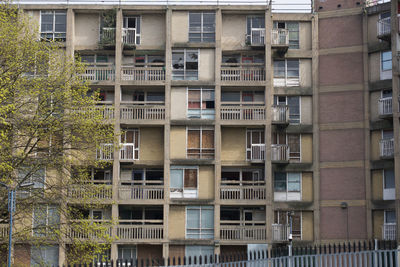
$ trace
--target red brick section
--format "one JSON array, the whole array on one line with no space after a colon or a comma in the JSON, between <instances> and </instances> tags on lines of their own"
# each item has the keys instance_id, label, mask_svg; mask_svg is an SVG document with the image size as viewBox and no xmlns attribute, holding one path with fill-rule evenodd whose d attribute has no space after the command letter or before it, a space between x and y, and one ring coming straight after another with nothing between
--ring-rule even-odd
<instances>
[{"instance_id":1,"label":"red brick section","mask_svg":"<svg viewBox=\"0 0 400 267\"><path fill-rule=\"evenodd\" d=\"M315 1L316 11L319 12L329 11L336 10L340 10L338 11L348 8L354 8L361 7L364 1L365 0L338 0L334 1L330 0L326 0L320 1L322 0L317 0ZM340 5L340 7L337 6ZM319 8L322 7L322 9Z\"/></svg>"},{"instance_id":2,"label":"red brick section","mask_svg":"<svg viewBox=\"0 0 400 267\"><path fill-rule=\"evenodd\" d=\"M363 92L359 91L349 91L351 92L329 93L320 94L320 100L319 113L320 123L327 123L350 122L363 121L364 111L363 107L364 103L363 96Z\"/></svg>"},{"instance_id":3,"label":"red brick section","mask_svg":"<svg viewBox=\"0 0 400 267\"><path fill-rule=\"evenodd\" d=\"M344 85L349 84L363 84L363 57L362 53L347 53L345 54L323 55L319 57L319 64L320 86Z\"/></svg>"},{"instance_id":4,"label":"red brick section","mask_svg":"<svg viewBox=\"0 0 400 267\"><path fill-rule=\"evenodd\" d=\"M320 211L321 219L320 230L322 239L363 239L367 238L366 229L366 216L365 207L349 207L346 209L339 207L321 207L321 213Z\"/></svg>"},{"instance_id":5,"label":"red brick section","mask_svg":"<svg viewBox=\"0 0 400 267\"><path fill-rule=\"evenodd\" d=\"M320 162L339 161L343 161L364 160L364 134L363 129L347 129L343 130L320 131Z\"/></svg>"},{"instance_id":6,"label":"red brick section","mask_svg":"<svg viewBox=\"0 0 400 267\"><path fill-rule=\"evenodd\" d=\"M365 199L365 185L364 170L361 168L340 168L336 169L320 169L320 200L339 200L344 199L348 200Z\"/></svg>"},{"instance_id":7,"label":"red brick section","mask_svg":"<svg viewBox=\"0 0 400 267\"><path fill-rule=\"evenodd\" d=\"M319 28L321 29L319 32L319 48L322 49L333 48L347 46L351 46L362 45L362 16L358 15L352 15L354 16L340 17L321 19L319 22Z\"/></svg>"}]
</instances>

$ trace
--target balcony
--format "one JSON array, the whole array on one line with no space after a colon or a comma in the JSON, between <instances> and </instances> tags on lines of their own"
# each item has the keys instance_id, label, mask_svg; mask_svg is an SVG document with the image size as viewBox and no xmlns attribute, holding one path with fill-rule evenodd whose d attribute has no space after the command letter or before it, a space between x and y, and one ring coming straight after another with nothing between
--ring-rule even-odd
<instances>
[{"instance_id":1,"label":"balcony","mask_svg":"<svg viewBox=\"0 0 400 267\"><path fill-rule=\"evenodd\" d=\"M285 144L272 144L271 147L271 161L277 163L281 162L283 163L287 163L289 160L289 146Z\"/></svg>"},{"instance_id":2,"label":"balcony","mask_svg":"<svg viewBox=\"0 0 400 267\"><path fill-rule=\"evenodd\" d=\"M97 200L111 200L112 198L112 186L110 185L98 184L72 184L68 189L68 195L67 193L68 198L76 200L86 200L90 199Z\"/></svg>"},{"instance_id":3,"label":"balcony","mask_svg":"<svg viewBox=\"0 0 400 267\"><path fill-rule=\"evenodd\" d=\"M388 139L381 139L379 144L380 146L380 157L383 158L392 158L394 155L394 139L392 138Z\"/></svg>"},{"instance_id":4,"label":"balcony","mask_svg":"<svg viewBox=\"0 0 400 267\"><path fill-rule=\"evenodd\" d=\"M0 226L0 239L4 239L8 237L9 233L9 224L7 224L1 223Z\"/></svg>"},{"instance_id":5,"label":"balcony","mask_svg":"<svg viewBox=\"0 0 400 267\"><path fill-rule=\"evenodd\" d=\"M97 149L96 154L96 159L99 160L113 160L114 145L112 144L100 144L100 147Z\"/></svg>"},{"instance_id":6,"label":"balcony","mask_svg":"<svg viewBox=\"0 0 400 267\"><path fill-rule=\"evenodd\" d=\"M380 116L388 116L392 115L392 97L385 97L387 98L382 98L378 100L379 117Z\"/></svg>"},{"instance_id":7,"label":"balcony","mask_svg":"<svg viewBox=\"0 0 400 267\"><path fill-rule=\"evenodd\" d=\"M222 106L220 111L221 115L221 120L247 120L251 121L258 120L265 120L265 106L261 105L249 106L241 106L226 104L224 103Z\"/></svg>"},{"instance_id":8,"label":"balcony","mask_svg":"<svg viewBox=\"0 0 400 267\"><path fill-rule=\"evenodd\" d=\"M146 185L141 184L123 185L119 185L118 191L120 200L162 200L164 197L164 187L161 181L146 181Z\"/></svg>"},{"instance_id":9,"label":"balcony","mask_svg":"<svg viewBox=\"0 0 400 267\"><path fill-rule=\"evenodd\" d=\"M272 112L272 123L275 124L288 124L289 122L289 110L288 106L280 105L274 105L271 110Z\"/></svg>"},{"instance_id":10,"label":"balcony","mask_svg":"<svg viewBox=\"0 0 400 267\"><path fill-rule=\"evenodd\" d=\"M132 81L136 82L140 84L148 84L160 82L164 82L165 80L165 68L162 63L160 66L145 67L123 66L122 65L121 74L121 80L124 81ZM153 65L155 64L154 62Z\"/></svg>"},{"instance_id":11,"label":"balcony","mask_svg":"<svg viewBox=\"0 0 400 267\"><path fill-rule=\"evenodd\" d=\"M396 231L397 225L393 223L386 223L382 225L382 239L385 240L396 240Z\"/></svg>"},{"instance_id":12,"label":"balcony","mask_svg":"<svg viewBox=\"0 0 400 267\"><path fill-rule=\"evenodd\" d=\"M281 54L282 52L284 53L288 50L289 46L289 31L286 29L272 29L271 32L271 47L277 49Z\"/></svg>"},{"instance_id":13,"label":"balcony","mask_svg":"<svg viewBox=\"0 0 400 267\"><path fill-rule=\"evenodd\" d=\"M123 28L122 31L122 40L124 44L129 45L138 45L140 42L140 34L138 34L135 28Z\"/></svg>"},{"instance_id":14,"label":"balcony","mask_svg":"<svg viewBox=\"0 0 400 267\"><path fill-rule=\"evenodd\" d=\"M290 226L286 224L272 224L272 240L276 242L284 242L289 240L290 228Z\"/></svg>"},{"instance_id":15,"label":"balcony","mask_svg":"<svg viewBox=\"0 0 400 267\"><path fill-rule=\"evenodd\" d=\"M273 86L278 87L293 87L300 86L300 78L298 77L288 77L286 78L282 77L274 77L273 82Z\"/></svg>"},{"instance_id":16,"label":"balcony","mask_svg":"<svg viewBox=\"0 0 400 267\"><path fill-rule=\"evenodd\" d=\"M249 160L255 162L261 162L265 160L265 144L251 144L251 148L249 149L247 149L247 160Z\"/></svg>"},{"instance_id":17,"label":"balcony","mask_svg":"<svg viewBox=\"0 0 400 267\"><path fill-rule=\"evenodd\" d=\"M251 29L251 33L250 34L246 34L245 39L246 37L246 45L258 47L266 45L265 44L265 29Z\"/></svg>"},{"instance_id":18,"label":"balcony","mask_svg":"<svg viewBox=\"0 0 400 267\"><path fill-rule=\"evenodd\" d=\"M108 45L115 45L115 39L116 41L115 32L115 28L105 27L103 27L100 36L100 44L103 45L107 46Z\"/></svg>"},{"instance_id":19,"label":"balcony","mask_svg":"<svg viewBox=\"0 0 400 267\"><path fill-rule=\"evenodd\" d=\"M85 239L96 240L104 240L111 237L111 221L105 220L70 220L65 233L67 238L85 240ZM96 226L91 228L91 225Z\"/></svg>"},{"instance_id":20,"label":"balcony","mask_svg":"<svg viewBox=\"0 0 400 267\"><path fill-rule=\"evenodd\" d=\"M249 83L247 82L261 83L265 81L265 71L263 63L252 63L248 64L234 63L222 63L221 68L221 79L222 83L231 84L236 84L239 82L244 82Z\"/></svg>"},{"instance_id":21,"label":"balcony","mask_svg":"<svg viewBox=\"0 0 400 267\"><path fill-rule=\"evenodd\" d=\"M120 119L128 121L133 120L165 120L165 106L161 105L122 105L120 109Z\"/></svg>"},{"instance_id":22,"label":"balcony","mask_svg":"<svg viewBox=\"0 0 400 267\"><path fill-rule=\"evenodd\" d=\"M265 182L263 181L245 182L247 181L222 181L220 188L220 199L223 200L266 200L266 193Z\"/></svg>"},{"instance_id":23,"label":"balcony","mask_svg":"<svg viewBox=\"0 0 400 267\"><path fill-rule=\"evenodd\" d=\"M243 222L239 221L221 221L220 230L220 239L224 241L246 241L244 242L251 241L266 241L266 229L264 221L247 221Z\"/></svg>"},{"instance_id":24,"label":"balcony","mask_svg":"<svg viewBox=\"0 0 400 267\"><path fill-rule=\"evenodd\" d=\"M391 18L389 17L385 18L383 18L378 20L377 25L377 38L386 40L390 40L391 30Z\"/></svg>"},{"instance_id":25,"label":"balcony","mask_svg":"<svg viewBox=\"0 0 400 267\"><path fill-rule=\"evenodd\" d=\"M163 239L163 220L119 220L119 224L116 228L117 232L118 242L125 242L129 243L133 242L137 242L162 241Z\"/></svg>"},{"instance_id":26,"label":"balcony","mask_svg":"<svg viewBox=\"0 0 400 267\"><path fill-rule=\"evenodd\" d=\"M115 80L115 72L114 65L111 63L98 63L96 64L92 64L87 66L84 73L85 74L81 74L81 78L86 81L99 83L97 82L110 82Z\"/></svg>"},{"instance_id":27,"label":"balcony","mask_svg":"<svg viewBox=\"0 0 400 267\"><path fill-rule=\"evenodd\" d=\"M139 148L134 146L136 145L132 143L125 143L121 144L122 148L120 150L120 160L138 160L139 158Z\"/></svg>"}]
</instances>

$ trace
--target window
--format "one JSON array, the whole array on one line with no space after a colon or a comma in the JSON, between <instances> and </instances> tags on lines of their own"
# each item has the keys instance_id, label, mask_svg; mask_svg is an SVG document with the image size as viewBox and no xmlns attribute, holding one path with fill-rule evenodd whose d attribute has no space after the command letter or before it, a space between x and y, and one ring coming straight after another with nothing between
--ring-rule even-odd
<instances>
[{"instance_id":1,"label":"window","mask_svg":"<svg viewBox=\"0 0 400 267\"><path fill-rule=\"evenodd\" d=\"M386 169L384 170L383 171L383 200L395 200L395 181L394 170L392 169Z\"/></svg>"},{"instance_id":2,"label":"window","mask_svg":"<svg viewBox=\"0 0 400 267\"><path fill-rule=\"evenodd\" d=\"M41 34L41 38L45 40L55 41L59 41L66 42L66 11L41 11L41 25L40 30Z\"/></svg>"},{"instance_id":3,"label":"window","mask_svg":"<svg viewBox=\"0 0 400 267\"><path fill-rule=\"evenodd\" d=\"M239 170L235 169L223 169L221 173L221 184L224 185L236 185L240 186L259 185L264 185L265 183L264 177L264 173L262 169L243 169Z\"/></svg>"},{"instance_id":4,"label":"window","mask_svg":"<svg viewBox=\"0 0 400 267\"><path fill-rule=\"evenodd\" d=\"M214 159L214 129L206 127L189 127L187 130L187 158L206 159Z\"/></svg>"},{"instance_id":5,"label":"window","mask_svg":"<svg viewBox=\"0 0 400 267\"><path fill-rule=\"evenodd\" d=\"M140 44L140 17L136 16L131 16L127 17L123 17L123 28L122 32L123 42L127 44L131 44L136 45Z\"/></svg>"},{"instance_id":6,"label":"window","mask_svg":"<svg viewBox=\"0 0 400 267\"><path fill-rule=\"evenodd\" d=\"M129 129L124 131L121 137L122 141L122 147L120 153L120 159L123 160L138 160L139 158L139 130L135 129Z\"/></svg>"},{"instance_id":7,"label":"window","mask_svg":"<svg viewBox=\"0 0 400 267\"><path fill-rule=\"evenodd\" d=\"M281 211L277 210L278 211L274 211L274 223L280 225L290 225L290 219L291 217L292 225L292 235L293 239L301 240L302 232L301 230L302 226L302 222L301 224L302 218L302 212L285 211Z\"/></svg>"},{"instance_id":8,"label":"window","mask_svg":"<svg viewBox=\"0 0 400 267\"><path fill-rule=\"evenodd\" d=\"M265 158L265 137L264 130L258 129L249 129L247 130L246 139L247 137L246 144L247 142L246 151L246 156L247 160L264 160Z\"/></svg>"},{"instance_id":9,"label":"window","mask_svg":"<svg viewBox=\"0 0 400 267\"><path fill-rule=\"evenodd\" d=\"M221 94L221 104L224 105L229 106L227 105L243 106L260 105L264 105L265 98L264 95L264 91L223 91Z\"/></svg>"},{"instance_id":10,"label":"window","mask_svg":"<svg viewBox=\"0 0 400 267\"><path fill-rule=\"evenodd\" d=\"M277 29L287 29L289 33L289 48L292 49L299 49L299 23L297 22L279 22L275 21L274 24L274 28Z\"/></svg>"},{"instance_id":11,"label":"window","mask_svg":"<svg viewBox=\"0 0 400 267\"><path fill-rule=\"evenodd\" d=\"M32 167L33 168L25 167L21 167L18 171L18 182L22 184L33 183L33 185L27 188L22 188L17 191L17 196L21 198L25 198L31 195L31 193L43 193L43 192L45 185L45 179L46 175L45 168L40 168L36 170Z\"/></svg>"},{"instance_id":12,"label":"window","mask_svg":"<svg viewBox=\"0 0 400 267\"><path fill-rule=\"evenodd\" d=\"M114 101L114 92L112 91L100 90L99 95L99 100L103 102L113 103Z\"/></svg>"},{"instance_id":13,"label":"window","mask_svg":"<svg viewBox=\"0 0 400 267\"><path fill-rule=\"evenodd\" d=\"M188 88L188 118L215 119L214 100L214 89L204 88Z\"/></svg>"},{"instance_id":14,"label":"window","mask_svg":"<svg viewBox=\"0 0 400 267\"><path fill-rule=\"evenodd\" d=\"M384 217L385 224L396 224L396 214L394 210L385 210L384 212L384 216L385 218Z\"/></svg>"},{"instance_id":15,"label":"window","mask_svg":"<svg viewBox=\"0 0 400 267\"><path fill-rule=\"evenodd\" d=\"M58 210L56 206L48 205L44 205L42 206L38 206L34 207L33 214L33 235L36 236L46 236L50 234L59 228L59 223L60 221L59 214Z\"/></svg>"},{"instance_id":16,"label":"window","mask_svg":"<svg viewBox=\"0 0 400 267\"><path fill-rule=\"evenodd\" d=\"M274 201L297 201L301 200L301 173L292 173L276 172L274 176Z\"/></svg>"},{"instance_id":17,"label":"window","mask_svg":"<svg viewBox=\"0 0 400 267\"><path fill-rule=\"evenodd\" d=\"M383 51L385 52L381 52L381 70L384 71L392 70L392 52L390 51Z\"/></svg>"},{"instance_id":18,"label":"window","mask_svg":"<svg viewBox=\"0 0 400 267\"><path fill-rule=\"evenodd\" d=\"M382 130L382 139L387 140L393 139L393 130Z\"/></svg>"},{"instance_id":19,"label":"window","mask_svg":"<svg viewBox=\"0 0 400 267\"><path fill-rule=\"evenodd\" d=\"M121 167L120 178L122 184L127 185L162 185L163 183L163 169L153 169L149 168L141 169L134 169L127 167Z\"/></svg>"},{"instance_id":20,"label":"window","mask_svg":"<svg viewBox=\"0 0 400 267\"><path fill-rule=\"evenodd\" d=\"M119 245L118 248L118 259L130 261L132 259L136 259L136 246L126 245ZM126 265L124 265L122 262L122 266L131 266L129 264L129 263Z\"/></svg>"},{"instance_id":21,"label":"window","mask_svg":"<svg viewBox=\"0 0 400 267\"><path fill-rule=\"evenodd\" d=\"M189 42L215 42L215 13L199 13L189 12Z\"/></svg>"},{"instance_id":22,"label":"window","mask_svg":"<svg viewBox=\"0 0 400 267\"><path fill-rule=\"evenodd\" d=\"M289 122L293 124L297 124L301 122L300 109L300 96L274 96L274 104L277 105L281 105L288 106L289 108Z\"/></svg>"},{"instance_id":23,"label":"window","mask_svg":"<svg viewBox=\"0 0 400 267\"><path fill-rule=\"evenodd\" d=\"M176 50L172 51L172 80L198 80L198 66L199 50L189 50L183 49L185 50Z\"/></svg>"},{"instance_id":24,"label":"window","mask_svg":"<svg viewBox=\"0 0 400 267\"><path fill-rule=\"evenodd\" d=\"M207 259L214 255L214 247L212 246L200 246L190 245L186 245L185 248L185 257L190 257L193 259L195 256L198 259L199 256L204 257L202 258L207 257Z\"/></svg>"},{"instance_id":25,"label":"window","mask_svg":"<svg viewBox=\"0 0 400 267\"><path fill-rule=\"evenodd\" d=\"M297 59L293 60L274 60L274 86L288 86L286 87L295 86L299 86L299 61L300 60Z\"/></svg>"},{"instance_id":26,"label":"window","mask_svg":"<svg viewBox=\"0 0 400 267\"><path fill-rule=\"evenodd\" d=\"M289 156L290 160L299 161L301 160L301 149L300 138L300 134L287 134L287 138L289 149Z\"/></svg>"},{"instance_id":27,"label":"window","mask_svg":"<svg viewBox=\"0 0 400 267\"><path fill-rule=\"evenodd\" d=\"M248 16L247 19L247 30L246 43L252 45L264 45L265 43L265 17L263 16Z\"/></svg>"},{"instance_id":28,"label":"window","mask_svg":"<svg viewBox=\"0 0 400 267\"><path fill-rule=\"evenodd\" d=\"M31 266L37 267L42 266L58 266L59 262L59 247L57 246L32 246L31 249Z\"/></svg>"},{"instance_id":29,"label":"window","mask_svg":"<svg viewBox=\"0 0 400 267\"><path fill-rule=\"evenodd\" d=\"M138 105L163 105L165 101L165 97L164 92L153 92L149 91L133 90L135 91L127 90L122 90L121 98L121 102L126 103L128 103Z\"/></svg>"},{"instance_id":30,"label":"window","mask_svg":"<svg viewBox=\"0 0 400 267\"><path fill-rule=\"evenodd\" d=\"M163 215L163 210L162 206L147 206L143 207L124 205L119 205L119 214L120 224L134 224L138 225L139 224L143 225L148 224L153 224L162 225Z\"/></svg>"},{"instance_id":31,"label":"window","mask_svg":"<svg viewBox=\"0 0 400 267\"><path fill-rule=\"evenodd\" d=\"M171 166L170 173L170 190L171 188L170 197L173 198L198 198L198 167L192 166Z\"/></svg>"},{"instance_id":32,"label":"window","mask_svg":"<svg viewBox=\"0 0 400 267\"><path fill-rule=\"evenodd\" d=\"M186 238L191 239L212 239L214 236L214 210L213 206L187 206L186 211Z\"/></svg>"},{"instance_id":33,"label":"window","mask_svg":"<svg viewBox=\"0 0 400 267\"><path fill-rule=\"evenodd\" d=\"M390 98L392 98L392 90L390 89L383 89L381 92L381 99Z\"/></svg>"}]
</instances>

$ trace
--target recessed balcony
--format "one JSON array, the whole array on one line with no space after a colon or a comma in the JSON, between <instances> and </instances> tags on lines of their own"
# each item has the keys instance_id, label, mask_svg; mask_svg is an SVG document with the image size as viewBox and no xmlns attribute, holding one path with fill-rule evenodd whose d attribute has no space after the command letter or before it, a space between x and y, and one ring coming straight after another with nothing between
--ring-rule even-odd
<instances>
[{"instance_id":1,"label":"recessed balcony","mask_svg":"<svg viewBox=\"0 0 400 267\"><path fill-rule=\"evenodd\" d=\"M384 98L381 98L378 100L378 104L379 116L384 117L390 116L393 114L392 107L392 97L388 97Z\"/></svg>"},{"instance_id":2,"label":"recessed balcony","mask_svg":"<svg viewBox=\"0 0 400 267\"><path fill-rule=\"evenodd\" d=\"M162 200L164 197L164 187L162 181L146 181L144 185L142 181L136 182L132 181L130 185L126 183L120 184L118 188L119 196L119 200Z\"/></svg>"},{"instance_id":3,"label":"recessed balcony","mask_svg":"<svg viewBox=\"0 0 400 267\"><path fill-rule=\"evenodd\" d=\"M259 120L265 120L265 106L263 105L243 105L225 104L225 102L222 106L220 111L221 115L221 120L246 120L250 121Z\"/></svg>"},{"instance_id":4,"label":"recessed balcony","mask_svg":"<svg viewBox=\"0 0 400 267\"><path fill-rule=\"evenodd\" d=\"M383 158L393 158L394 154L394 140L393 138L390 138L386 139L381 139L379 144L380 146L380 157Z\"/></svg>"},{"instance_id":5,"label":"recessed balcony","mask_svg":"<svg viewBox=\"0 0 400 267\"><path fill-rule=\"evenodd\" d=\"M285 105L274 105L271 110L272 112L272 124L277 124L282 125L289 124L289 107Z\"/></svg>"},{"instance_id":6,"label":"recessed balcony","mask_svg":"<svg viewBox=\"0 0 400 267\"><path fill-rule=\"evenodd\" d=\"M165 81L165 68L164 63L156 64L158 63L153 63L151 67L149 67L126 65L122 66L121 73L121 81L131 81L135 83L142 84L146 84L161 83Z\"/></svg>"},{"instance_id":7,"label":"recessed balcony","mask_svg":"<svg viewBox=\"0 0 400 267\"><path fill-rule=\"evenodd\" d=\"M394 223L386 223L382 225L382 239L385 240L396 240L396 231L397 225Z\"/></svg>"},{"instance_id":8,"label":"recessed balcony","mask_svg":"<svg viewBox=\"0 0 400 267\"><path fill-rule=\"evenodd\" d=\"M135 242L140 242L163 241L163 220L147 220L119 220L119 224L116 226L116 230L119 244L124 242L128 243Z\"/></svg>"},{"instance_id":9,"label":"recessed balcony","mask_svg":"<svg viewBox=\"0 0 400 267\"><path fill-rule=\"evenodd\" d=\"M285 144L272 144L271 147L271 161L275 163L287 163L289 160L289 146Z\"/></svg>"},{"instance_id":10,"label":"recessed balcony","mask_svg":"<svg viewBox=\"0 0 400 267\"><path fill-rule=\"evenodd\" d=\"M74 184L69 186L68 191L68 198L71 200L110 200L112 199L112 187L111 185L101 184L91 184L87 183L89 184Z\"/></svg>"},{"instance_id":11,"label":"recessed balcony","mask_svg":"<svg viewBox=\"0 0 400 267\"><path fill-rule=\"evenodd\" d=\"M165 106L163 105L133 105L123 104L120 108L120 119L128 123L130 122L128 121L145 120L164 120L165 118Z\"/></svg>"},{"instance_id":12,"label":"recessed balcony","mask_svg":"<svg viewBox=\"0 0 400 267\"><path fill-rule=\"evenodd\" d=\"M253 82L258 84L265 81L265 69L263 63L222 63L221 68L221 82L225 84L236 84L242 82L247 82L245 83Z\"/></svg>"},{"instance_id":13,"label":"recessed balcony","mask_svg":"<svg viewBox=\"0 0 400 267\"><path fill-rule=\"evenodd\" d=\"M266 200L266 190L264 181L233 181L225 180L221 181L220 192L220 199L223 200Z\"/></svg>"},{"instance_id":14,"label":"recessed balcony","mask_svg":"<svg viewBox=\"0 0 400 267\"><path fill-rule=\"evenodd\" d=\"M88 219L84 220L70 220L68 225L66 228L66 238L84 240L88 239L93 240L97 240L99 241L107 239L111 237L111 232L112 224L110 220L93 220ZM88 225L92 225L89 228Z\"/></svg>"},{"instance_id":15,"label":"recessed balcony","mask_svg":"<svg viewBox=\"0 0 400 267\"><path fill-rule=\"evenodd\" d=\"M82 79L93 83L106 82L110 82L115 80L115 68L113 64L114 63L97 63L95 64L91 64L86 67L85 71L81 76Z\"/></svg>"},{"instance_id":16,"label":"recessed balcony","mask_svg":"<svg viewBox=\"0 0 400 267\"><path fill-rule=\"evenodd\" d=\"M220 228L220 236L221 240L226 241L243 241L247 242L250 241L254 242L261 241L266 241L266 230L265 221L238 221L234 220L228 221L223 220L225 221L221 221Z\"/></svg>"},{"instance_id":17,"label":"recessed balcony","mask_svg":"<svg viewBox=\"0 0 400 267\"><path fill-rule=\"evenodd\" d=\"M280 53L284 53L288 50L289 46L289 31L286 29L272 29L271 32L271 46L272 48L277 50Z\"/></svg>"}]
</instances>

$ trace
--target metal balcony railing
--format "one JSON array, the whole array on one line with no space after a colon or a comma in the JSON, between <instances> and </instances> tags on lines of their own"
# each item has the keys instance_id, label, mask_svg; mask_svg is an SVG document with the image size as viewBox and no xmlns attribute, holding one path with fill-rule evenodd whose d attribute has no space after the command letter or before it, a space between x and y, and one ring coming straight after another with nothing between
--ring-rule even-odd
<instances>
[{"instance_id":1,"label":"metal balcony railing","mask_svg":"<svg viewBox=\"0 0 400 267\"><path fill-rule=\"evenodd\" d=\"M389 17L385 18L383 18L378 20L377 25L377 32L378 38L386 35L390 35L391 33L391 18Z\"/></svg>"},{"instance_id":2,"label":"metal balcony railing","mask_svg":"<svg viewBox=\"0 0 400 267\"><path fill-rule=\"evenodd\" d=\"M130 242L134 241L159 240L159 241L163 239L163 220L119 220L119 223L116 228L117 232L118 241L126 241Z\"/></svg>"},{"instance_id":3,"label":"metal balcony railing","mask_svg":"<svg viewBox=\"0 0 400 267\"><path fill-rule=\"evenodd\" d=\"M392 138L388 139L381 139L380 142L380 156L383 157L393 157L394 153L394 139Z\"/></svg>"},{"instance_id":4,"label":"metal balcony railing","mask_svg":"<svg viewBox=\"0 0 400 267\"><path fill-rule=\"evenodd\" d=\"M113 158L114 147L113 144L100 144L100 148L97 149L96 154L96 159L99 160L112 160Z\"/></svg>"},{"instance_id":5,"label":"metal balcony railing","mask_svg":"<svg viewBox=\"0 0 400 267\"><path fill-rule=\"evenodd\" d=\"M288 241L290 232L290 226L286 224L272 224L272 240L275 241L281 242L282 241Z\"/></svg>"},{"instance_id":6,"label":"metal balcony railing","mask_svg":"<svg viewBox=\"0 0 400 267\"><path fill-rule=\"evenodd\" d=\"M289 159L289 146L285 144L272 144L271 147L271 161L288 161Z\"/></svg>"},{"instance_id":7,"label":"metal balcony railing","mask_svg":"<svg viewBox=\"0 0 400 267\"><path fill-rule=\"evenodd\" d=\"M221 120L265 120L265 107L263 106L241 106L227 105L223 105L220 110L221 116Z\"/></svg>"},{"instance_id":8,"label":"metal balcony railing","mask_svg":"<svg viewBox=\"0 0 400 267\"><path fill-rule=\"evenodd\" d=\"M144 105L123 105L120 109L121 114L120 117L123 120L164 120L165 118L165 106L159 105L152 105L148 106Z\"/></svg>"},{"instance_id":9,"label":"metal balcony railing","mask_svg":"<svg viewBox=\"0 0 400 267\"><path fill-rule=\"evenodd\" d=\"M122 36L123 40L122 40L124 44L133 45L138 45L140 42L140 34L138 34L135 28L123 28L122 31Z\"/></svg>"},{"instance_id":10,"label":"metal balcony railing","mask_svg":"<svg viewBox=\"0 0 400 267\"><path fill-rule=\"evenodd\" d=\"M239 82L260 82L265 81L265 73L264 64L260 63L243 64L237 63L222 63L221 68L221 82L230 82L234 83Z\"/></svg>"},{"instance_id":11,"label":"metal balcony railing","mask_svg":"<svg viewBox=\"0 0 400 267\"><path fill-rule=\"evenodd\" d=\"M92 64L87 66L84 73L80 75L83 80L84 80L92 82L111 81L115 81L115 72L114 65L111 63L99 63L95 64Z\"/></svg>"},{"instance_id":12,"label":"metal balcony railing","mask_svg":"<svg viewBox=\"0 0 400 267\"><path fill-rule=\"evenodd\" d=\"M245 222L237 221L221 221L220 230L220 236L221 240L232 241L261 241L266 240L266 232L265 221L243 221Z\"/></svg>"},{"instance_id":13,"label":"metal balcony railing","mask_svg":"<svg viewBox=\"0 0 400 267\"><path fill-rule=\"evenodd\" d=\"M391 115L392 113L392 97L388 97L386 98L382 98L378 100L379 115L383 116L387 115Z\"/></svg>"},{"instance_id":14,"label":"metal balcony railing","mask_svg":"<svg viewBox=\"0 0 400 267\"><path fill-rule=\"evenodd\" d=\"M165 81L165 68L163 67L140 67L126 66L122 66L121 75L122 75L121 80L126 81L137 81L143 83L148 83L161 81Z\"/></svg>"},{"instance_id":15,"label":"metal balcony railing","mask_svg":"<svg viewBox=\"0 0 400 267\"><path fill-rule=\"evenodd\" d=\"M246 34L246 44L253 46L260 46L265 45L265 29L251 29L251 30L250 34Z\"/></svg>"},{"instance_id":16,"label":"metal balcony railing","mask_svg":"<svg viewBox=\"0 0 400 267\"><path fill-rule=\"evenodd\" d=\"M272 29L271 32L271 45L274 46L289 46L289 31L286 29Z\"/></svg>"},{"instance_id":17,"label":"metal balcony railing","mask_svg":"<svg viewBox=\"0 0 400 267\"><path fill-rule=\"evenodd\" d=\"M382 239L385 240L396 240L396 231L397 225L393 223L386 223L382 225Z\"/></svg>"},{"instance_id":18,"label":"metal balcony railing","mask_svg":"<svg viewBox=\"0 0 400 267\"><path fill-rule=\"evenodd\" d=\"M288 123L289 121L289 107L284 105L275 105L273 106L272 107L272 123Z\"/></svg>"},{"instance_id":19,"label":"metal balcony railing","mask_svg":"<svg viewBox=\"0 0 400 267\"><path fill-rule=\"evenodd\" d=\"M264 161L265 159L265 144L251 144L251 149L247 151L250 152L250 156L248 153L247 157L248 157L247 159L251 161Z\"/></svg>"}]
</instances>

